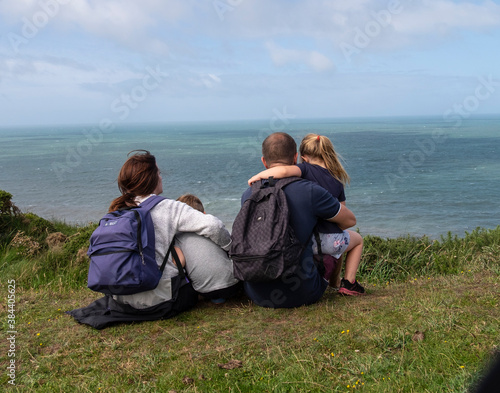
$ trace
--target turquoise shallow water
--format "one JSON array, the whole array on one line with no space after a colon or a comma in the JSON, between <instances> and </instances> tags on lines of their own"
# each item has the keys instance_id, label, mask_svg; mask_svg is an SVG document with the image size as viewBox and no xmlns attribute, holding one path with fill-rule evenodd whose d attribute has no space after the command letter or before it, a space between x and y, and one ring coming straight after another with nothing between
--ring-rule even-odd
<instances>
[{"instance_id":1,"label":"turquoise shallow water","mask_svg":"<svg viewBox=\"0 0 500 393\"><path fill-rule=\"evenodd\" d=\"M462 120L460 126L435 118L406 118L287 120L287 124L267 121L248 121L211 123L145 124L118 126L104 133L90 126L7 128L0 129L0 188L13 194L13 201L24 211L31 211L41 216L81 224L99 219L105 212L111 200L118 195L116 176L129 151L135 149L146 149L155 154L163 174L165 197L176 198L186 192L197 194L204 202L207 212L219 216L229 228L239 209L241 196L249 177L263 168L260 162L260 148L262 140L273 131L282 130L290 133L299 142L307 132L318 132L329 137L344 160L346 168L351 177L351 185L346 188L347 204L357 215L359 232L387 237L406 235L438 237L448 231L460 235L477 227L493 228L500 224L500 206L497 199L500 189L500 117L487 117Z\"/></svg>"}]
</instances>

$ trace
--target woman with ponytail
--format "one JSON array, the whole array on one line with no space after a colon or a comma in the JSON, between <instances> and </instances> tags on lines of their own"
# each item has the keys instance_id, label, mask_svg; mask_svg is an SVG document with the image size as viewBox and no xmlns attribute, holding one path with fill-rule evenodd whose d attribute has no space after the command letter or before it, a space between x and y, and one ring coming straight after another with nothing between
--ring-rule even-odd
<instances>
[{"instance_id":1,"label":"woman with ponytail","mask_svg":"<svg viewBox=\"0 0 500 393\"><path fill-rule=\"evenodd\" d=\"M156 289L129 295L119 295L107 296L96 301L87 307L69 312L79 321L100 329L116 323L170 318L193 307L197 303L198 295L188 280L181 279L178 268L170 256ZM231 243L230 235L220 220L212 215L203 213L182 202L165 198L150 210L155 234L155 260L160 267L175 236L181 233L195 233L211 240L224 251L228 251ZM121 195L112 201L109 212L139 205L153 195L157 195L163 193L162 178L154 156L147 151L139 150L132 153L122 167L118 177L118 185ZM186 263L181 259L181 264Z\"/></svg>"},{"instance_id":2,"label":"woman with ponytail","mask_svg":"<svg viewBox=\"0 0 500 393\"><path fill-rule=\"evenodd\" d=\"M220 220L211 214L204 214L184 203L177 201L166 199L156 205L151 211L151 217L154 225L155 233L156 261L160 266L171 242L176 234L185 233L194 233L207 237L224 250L228 250L231 242L230 235ZM134 151L121 168L118 178L118 187L122 195L112 201L109 211L113 211L140 204L152 195L157 195L163 193L162 179L160 171L157 166L155 157L147 151ZM114 296L115 300L139 309L149 307L171 300L171 294L170 279L179 273L174 263L167 263L163 276L158 287L153 290L132 295ZM188 297L198 297L189 283L190 289L186 291Z\"/></svg>"},{"instance_id":3,"label":"woman with ponytail","mask_svg":"<svg viewBox=\"0 0 500 393\"><path fill-rule=\"evenodd\" d=\"M345 206L345 196L344 187L351 180L342 165L340 158L336 152L330 139L325 136L311 133L305 136L300 144L299 151L302 163L289 166L279 166L264 170L248 180L249 185L257 181L271 177L278 178L297 176L315 182L327 190ZM364 294L364 289L356 280L356 274L360 263L363 246L363 239L359 233L351 230L340 228L334 223L324 220L319 220L316 228L319 233L321 252L341 260L343 253L347 254L345 264L344 278L340 281L340 272L341 264L337 263L338 269L334 272L327 272L331 287L339 288L339 293L347 295L359 295ZM313 235L313 254L318 254L319 250L316 238Z\"/></svg>"},{"instance_id":4,"label":"woman with ponytail","mask_svg":"<svg viewBox=\"0 0 500 393\"><path fill-rule=\"evenodd\" d=\"M157 166L155 157L145 150L137 150L130 152L129 157L120 170L117 181L121 195L112 201L108 212L119 210L137 205L136 197L139 197L152 194L160 194L163 192L161 174Z\"/></svg>"}]
</instances>

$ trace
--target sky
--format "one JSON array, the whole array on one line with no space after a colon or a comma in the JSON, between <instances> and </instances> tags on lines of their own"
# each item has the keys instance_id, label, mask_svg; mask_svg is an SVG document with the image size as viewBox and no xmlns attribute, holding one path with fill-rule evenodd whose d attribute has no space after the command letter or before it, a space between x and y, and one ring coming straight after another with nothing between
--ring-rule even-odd
<instances>
[{"instance_id":1,"label":"sky","mask_svg":"<svg viewBox=\"0 0 500 393\"><path fill-rule=\"evenodd\" d=\"M500 1L432 0L140 0L0 0L0 126L88 124L266 119L279 114L300 119L354 117L438 115L446 120L475 115L500 113Z\"/></svg>"}]
</instances>

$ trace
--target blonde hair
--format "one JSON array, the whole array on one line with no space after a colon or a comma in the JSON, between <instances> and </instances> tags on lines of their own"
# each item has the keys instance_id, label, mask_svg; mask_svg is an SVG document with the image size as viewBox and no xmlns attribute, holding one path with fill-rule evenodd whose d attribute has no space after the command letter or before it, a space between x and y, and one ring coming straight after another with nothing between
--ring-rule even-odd
<instances>
[{"instance_id":1,"label":"blonde hair","mask_svg":"<svg viewBox=\"0 0 500 393\"><path fill-rule=\"evenodd\" d=\"M350 178L342 165L341 161L342 157L336 153L333 144L328 137L312 133L306 135L303 139L300 145L299 150L301 156L308 156L312 158L321 159L332 176L339 180L344 185L350 183Z\"/></svg>"}]
</instances>

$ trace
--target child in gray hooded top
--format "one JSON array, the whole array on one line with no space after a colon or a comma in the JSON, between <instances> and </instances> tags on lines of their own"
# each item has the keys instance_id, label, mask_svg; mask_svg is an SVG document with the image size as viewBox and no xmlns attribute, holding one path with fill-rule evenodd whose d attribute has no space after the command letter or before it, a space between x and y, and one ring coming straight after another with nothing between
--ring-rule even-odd
<instances>
[{"instance_id":1,"label":"child in gray hooded top","mask_svg":"<svg viewBox=\"0 0 500 393\"><path fill-rule=\"evenodd\" d=\"M233 264L226 251L208 238L192 233L183 233L176 236L176 249L180 248L185 260L185 269L194 289L204 297L211 300L215 303L223 303L225 299L235 295L239 292L242 286L240 282L234 277L233 270ZM185 194L176 200L184 203L201 212L205 213L201 200L194 195L190 194Z\"/></svg>"}]
</instances>

